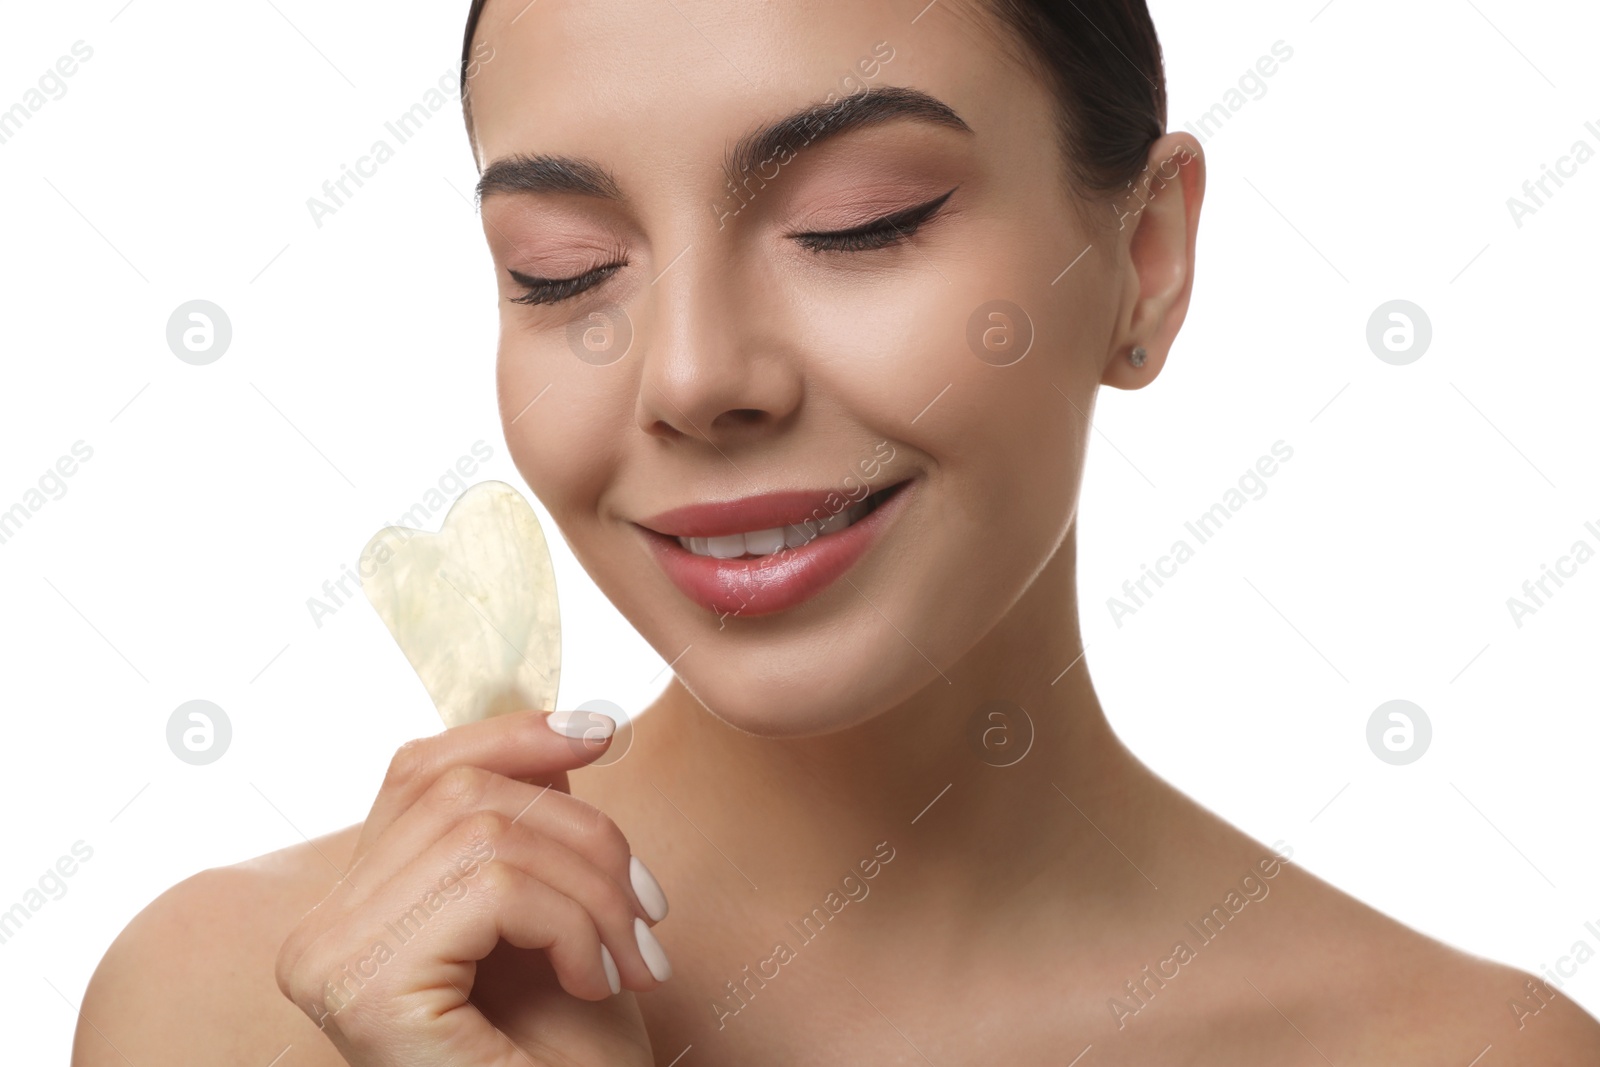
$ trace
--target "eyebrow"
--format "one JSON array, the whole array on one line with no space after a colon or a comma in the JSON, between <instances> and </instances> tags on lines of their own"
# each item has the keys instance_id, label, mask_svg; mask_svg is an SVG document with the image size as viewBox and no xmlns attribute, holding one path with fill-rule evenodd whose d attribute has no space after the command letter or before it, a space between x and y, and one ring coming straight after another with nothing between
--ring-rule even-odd
<instances>
[{"instance_id":1,"label":"eyebrow","mask_svg":"<svg viewBox=\"0 0 1600 1067\"><path fill-rule=\"evenodd\" d=\"M795 154L801 149L855 130L899 120L908 120L972 133L971 127L946 103L923 91L901 85L867 89L840 99L807 106L742 136L726 153L723 162L724 178L733 185L741 175L787 151ZM485 168L477 185L477 200L502 192L575 193L619 202L626 199L616 181L601 165L590 159L544 154L517 154L496 160Z\"/></svg>"}]
</instances>

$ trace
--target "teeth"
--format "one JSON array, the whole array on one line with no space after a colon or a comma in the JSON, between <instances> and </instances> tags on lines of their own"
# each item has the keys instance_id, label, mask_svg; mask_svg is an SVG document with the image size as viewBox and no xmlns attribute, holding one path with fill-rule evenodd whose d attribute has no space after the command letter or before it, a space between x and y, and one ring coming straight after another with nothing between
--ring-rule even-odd
<instances>
[{"instance_id":1,"label":"teeth","mask_svg":"<svg viewBox=\"0 0 1600 1067\"><path fill-rule=\"evenodd\" d=\"M800 548L818 537L838 532L858 521L876 507L876 501L864 499L822 521L808 520L801 524L715 537L677 537L679 544L693 554L722 559L733 559L748 555L758 557L774 554L784 548Z\"/></svg>"},{"instance_id":2,"label":"teeth","mask_svg":"<svg viewBox=\"0 0 1600 1067\"><path fill-rule=\"evenodd\" d=\"M712 537L708 539L708 554L715 558L735 558L745 553L745 540L743 534L735 534L726 536Z\"/></svg>"},{"instance_id":3,"label":"teeth","mask_svg":"<svg viewBox=\"0 0 1600 1067\"><path fill-rule=\"evenodd\" d=\"M834 533L845 528L852 523L848 508L829 517L820 524L820 534Z\"/></svg>"},{"instance_id":4,"label":"teeth","mask_svg":"<svg viewBox=\"0 0 1600 1067\"><path fill-rule=\"evenodd\" d=\"M749 533L742 536L746 551L754 555L766 555L771 554L784 547L785 541L784 531L780 529L772 529Z\"/></svg>"},{"instance_id":5,"label":"teeth","mask_svg":"<svg viewBox=\"0 0 1600 1067\"><path fill-rule=\"evenodd\" d=\"M783 528L784 545L789 548L801 548L816 536L815 531L807 527L788 525Z\"/></svg>"}]
</instances>

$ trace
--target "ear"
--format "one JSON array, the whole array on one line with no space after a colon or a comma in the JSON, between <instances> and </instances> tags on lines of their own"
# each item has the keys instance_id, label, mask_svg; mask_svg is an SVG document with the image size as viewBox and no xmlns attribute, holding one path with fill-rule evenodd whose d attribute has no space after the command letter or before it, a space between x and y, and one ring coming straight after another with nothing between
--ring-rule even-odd
<instances>
[{"instance_id":1,"label":"ear","mask_svg":"<svg viewBox=\"0 0 1600 1067\"><path fill-rule=\"evenodd\" d=\"M1119 227L1110 237L1117 245L1116 261L1122 273L1120 309L1102 380L1103 384L1125 389L1141 389L1159 374L1172 343L1185 318L1192 288L1197 230L1205 183L1205 161L1198 141L1188 133L1168 133L1152 144L1145 169L1114 202ZM1136 345L1147 350L1143 367L1134 367L1128 355Z\"/></svg>"}]
</instances>

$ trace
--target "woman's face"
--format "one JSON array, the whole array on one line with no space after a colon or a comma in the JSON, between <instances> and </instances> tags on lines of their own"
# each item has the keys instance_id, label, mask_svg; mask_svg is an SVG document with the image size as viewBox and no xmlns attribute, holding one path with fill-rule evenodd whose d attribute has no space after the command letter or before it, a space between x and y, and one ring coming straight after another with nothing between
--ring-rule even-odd
<instances>
[{"instance_id":1,"label":"woman's face","mask_svg":"<svg viewBox=\"0 0 1600 1067\"><path fill-rule=\"evenodd\" d=\"M892 708L946 671L1015 605L1062 542L1073 516L1093 391L1106 373L1122 293L1114 238L1087 226L1065 193L1049 92L1007 58L984 12L937 4L843 0L762 4L645 0L491 3L476 34L471 95L479 162L490 178L481 209L500 294L499 399L507 442L519 470L597 584L713 713L743 731L795 737L841 729ZM812 123L756 150L736 192L723 169L731 148L753 131L820 104ZM802 521L845 512L814 538ZM899 486L862 519L858 501ZM740 509L703 507L761 496ZM525 279L580 279L530 288Z\"/></svg>"}]
</instances>

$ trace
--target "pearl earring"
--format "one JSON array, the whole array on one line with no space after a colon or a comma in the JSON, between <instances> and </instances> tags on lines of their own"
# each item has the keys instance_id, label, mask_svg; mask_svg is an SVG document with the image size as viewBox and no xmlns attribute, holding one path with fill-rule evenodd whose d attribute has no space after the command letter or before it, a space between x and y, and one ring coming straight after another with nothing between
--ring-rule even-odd
<instances>
[{"instance_id":1,"label":"pearl earring","mask_svg":"<svg viewBox=\"0 0 1600 1067\"><path fill-rule=\"evenodd\" d=\"M1141 346L1135 346L1129 354L1129 359L1132 365L1137 368L1143 366L1146 360L1147 352L1145 348Z\"/></svg>"}]
</instances>

